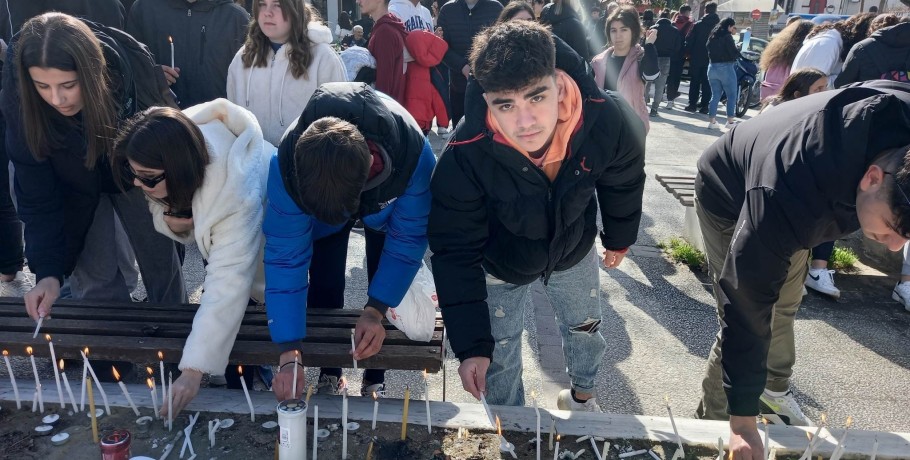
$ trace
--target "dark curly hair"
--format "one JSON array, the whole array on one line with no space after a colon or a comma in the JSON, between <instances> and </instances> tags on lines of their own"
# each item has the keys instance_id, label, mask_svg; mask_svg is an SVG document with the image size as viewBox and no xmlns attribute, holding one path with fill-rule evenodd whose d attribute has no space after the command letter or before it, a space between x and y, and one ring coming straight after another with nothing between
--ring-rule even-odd
<instances>
[{"instance_id":1,"label":"dark curly hair","mask_svg":"<svg viewBox=\"0 0 910 460\"><path fill-rule=\"evenodd\" d=\"M841 61L845 60L847 55L852 47L860 41L868 37L870 26L876 15L873 13L858 13L845 20L832 23L827 23L815 26L806 38L809 39L829 30L835 30L839 32L843 43L840 56Z\"/></svg>"},{"instance_id":2,"label":"dark curly hair","mask_svg":"<svg viewBox=\"0 0 910 460\"><path fill-rule=\"evenodd\" d=\"M494 25L482 31L474 38L469 59L474 76L486 92L515 91L523 89L544 77L555 75L555 46L552 34L546 27L532 21L510 21Z\"/></svg>"},{"instance_id":3,"label":"dark curly hair","mask_svg":"<svg viewBox=\"0 0 910 460\"><path fill-rule=\"evenodd\" d=\"M910 238L910 145L887 150L878 156L874 163L878 165L886 172L893 176L894 182L886 182L880 193L888 200L889 206L895 217L893 229L899 234L906 238Z\"/></svg>"}]
</instances>

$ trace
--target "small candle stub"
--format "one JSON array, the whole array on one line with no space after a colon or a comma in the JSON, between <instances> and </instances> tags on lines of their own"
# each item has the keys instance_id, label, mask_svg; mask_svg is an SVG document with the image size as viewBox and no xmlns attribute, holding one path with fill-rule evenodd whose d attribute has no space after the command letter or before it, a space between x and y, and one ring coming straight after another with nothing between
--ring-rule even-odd
<instances>
[{"instance_id":1,"label":"small candle stub","mask_svg":"<svg viewBox=\"0 0 910 460\"><path fill-rule=\"evenodd\" d=\"M51 425L55 424L59 419L61 417L57 414L51 414L42 418L42 422L46 425Z\"/></svg>"},{"instance_id":2,"label":"small candle stub","mask_svg":"<svg viewBox=\"0 0 910 460\"><path fill-rule=\"evenodd\" d=\"M97 418L101 418L104 414L104 410L100 408L97 408L95 411L95 417ZM91 418L91 413L87 411L86 416L89 418Z\"/></svg>"},{"instance_id":3,"label":"small candle stub","mask_svg":"<svg viewBox=\"0 0 910 460\"><path fill-rule=\"evenodd\" d=\"M316 435L319 440L323 440L329 437L330 433L329 430L325 429L320 429L316 431Z\"/></svg>"},{"instance_id":4,"label":"small candle stub","mask_svg":"<svg viewBox=\"0 0 910 460\"><path fill-rule=\"evenodd\" d=\"M38 436L44 436L49 435L52 430L53 430L53 426L47 425L43 425L35 427L35 431Z\"/></svg>"},{"instance_id":5,"label":"small candle stub","mask_svg":"<svg viewBox=\"0 0 910 460\"><path fill-rule=\"evenodd\" d=\"M65 433L59 433L53 436L51 439L52 444L57 445L57 446L65 444L69 439L69 434L64 432Z\"/></svg>"},{"instance_id":6,"label":"small candle stub","mask_svg":"<svg viewBox=\"0 0 910 460\"><path fill-rule=\"evenodd\" d=\"M355 431L359 429L360 427L359 423L355 422L348 422L346 426L348 431Z\"/></svg>"},{"instance_id":7,"label":"small candle stub","mask_svg":"<svg viewBox=\"0 0 910 460\"><path fill-rule=\"evenodd\" d=\"M268 422L264 422L261 426L261 429L267 432L271 432L276 430L278 427L278 423L274 421L266 421Z\"/></svg>"},{"instance_id":8,"label":"small candle stub","mask_svg":"<svg viewBox=\"0 0 910 460\"><path fill-rule=\"evenodd\" d=\"M233 419L225 419L220 421L219 425L219 429L226 429L231 427L235 424Z\"/></svg>"}]
</instances>

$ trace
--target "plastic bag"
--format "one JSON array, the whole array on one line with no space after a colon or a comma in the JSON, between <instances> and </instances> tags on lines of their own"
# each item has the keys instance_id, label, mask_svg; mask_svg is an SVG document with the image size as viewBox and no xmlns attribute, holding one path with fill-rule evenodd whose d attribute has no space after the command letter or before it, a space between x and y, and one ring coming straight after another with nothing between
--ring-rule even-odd
<instances>
[{"instance_id":1,"label":"plastic bag","mask_svg":"<svg viewBox=\"0 0 910 460\"><path fill-rule=\"evenodd\" d=\"M389 308L386 313L387 320L401 331L410 339L416 341L429 342L432 338L435 327L436 315L436 309L438 305L438 300L435 285L432 274L425 262L421 262L421 266L418 271L407 292L397 308Z\"/></svg>"}]
</instances>

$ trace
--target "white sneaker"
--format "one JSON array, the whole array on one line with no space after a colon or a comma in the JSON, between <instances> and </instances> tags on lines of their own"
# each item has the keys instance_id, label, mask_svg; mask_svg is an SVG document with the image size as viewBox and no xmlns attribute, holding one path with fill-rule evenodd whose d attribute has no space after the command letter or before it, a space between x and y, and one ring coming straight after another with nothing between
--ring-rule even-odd
<instances>
[{"instance_id":1,"label":"white sneaker","mask_svg":"<svg viewBox=\"0 0 910 460\"><path fill-rule=\"evenodd\" d=\"M438 127L437 130L437 135L442 136L448 134L450 131L448 127Z\"/></svg>"},{"instance_id":2,"label":"white sneaker","mask_svg":"<svg viewBox=\"0 0 910 460\"><path fill-rule=\"evenodd\" d=\"M11 281L0 281L0 297L22 297L34 287L31 281L24 272L19 271Z\"/></svg>"},{"instance_id":3,"label":"white sneaker","mask_svg":"<svg viewBox=\"0 0 910 460\"><path fill-rule=\"evenodd\" d=\"M901 281L897 283L893 290L892 295L892 299L902 304L907 311L910 311L910 282Z\"/></svg>"},{"instance_id":4,"label":"white sneaker","mask_svg":"<svg viewBox=\"0 0 910 460\"><path fill-rule=\"evenodd\" d=\"M667 102L666 100L665 108L668 109L674 109L674 101L670 100L668 100Z\"/></svg>"},{"instance_id":5,"label":"white sneaker","mask_svg":"<svg viewBox=\"0 0 910 460\"><path fill-rule=\"evenodd\" d=\"M707 129L719 129L719 124L716 122L709 122Z\"/></svg>"},{"instance_id":6,"label":"white sneaker","mask_svg":"<svg viewBox=\"0 0 910 460\"><path fill-rule=\"evenodd\" d=\"M596 401L595 396L582 403L576 402L572 396L572 389L564 389L558 394L557 403L557 407L561 410L585 412L592 412L601 413L602 411Z\"/></svg>"},{"instance_id":7,"label":"white sneaker","mask_svg":"<svg viewBox=\"0 0 910 460\"><path fill-rule=\"evenodd\" d=\"M818 292L832 297L836 299L840 297L841 291L834 285L833 276L836 270L822 269L812 269L810 268L805 281L805 286Z\"/></svg>"},{"instance_id":8,"label":"white sneaker","mask_svg":"<svg viewBox=\"0 0 910 460\"><path fill-rule=\"evenodd\" d=\"M341 395L347 387L347 383L345 378L326 375L320 375L319 380L316 386L316 393L326 395Z\"/></svg>"},{"instance_id":9,"label":"white sneaker","mask_svg":"<svg viewBox=\"0 0 910 460\"><path fill-rule=\"evenodd\" d=\"M385 385L384 383L379 383L375 384L361 386L361 396L366 397L372 397L374 392L378 398L383 398L386 396Z\"/></svg>"},{"instance_id":10,"label":"white sneaker","mask_svg":"<svg viewBox=\"0 0 910 460\"><path fill-rule=\"evenodd\" d=\"M760 413L774 423L801 426L816 426L802 411L793 396L792 390L781 396L771 396L766 389L760 397Z\"/></svg>"},{"instance_id":11,"label":"white sneaker","mask_svg":"<svg viewBox=\"0 0 910 460\"><path fill-rule=\"evenodd\" d=\"M741 122L737 120L734 121L725 123L725 129L727 129L729 130Z\"/></svg>"}]
</instances>

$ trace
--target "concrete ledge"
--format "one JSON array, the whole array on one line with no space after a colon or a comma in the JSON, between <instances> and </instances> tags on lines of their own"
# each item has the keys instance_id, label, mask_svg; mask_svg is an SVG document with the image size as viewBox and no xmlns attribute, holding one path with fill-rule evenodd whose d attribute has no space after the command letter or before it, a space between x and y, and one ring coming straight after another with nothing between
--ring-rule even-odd
<instances>
[{"instance_id":1,"label":"concrete ledge","mask_svg":"<svg viewBox=\"0 0 910 460\"><path fill-rule=\"evenodd\" d=\"M561 435L580 436L593 434L611 439L633 439L657 441L671 441L675 439L669 418L662 417L585 413L541 409L541 431L548 433L551 417L556 420L556 429ZM845 458L870 455L875 439L879 442L878 459L907 459L910 452L910 433L896 433L849 430L845 443ZM462 427L472 430L493 430L481 405L431 401L432 426L453 429ZM186 410L190 412L201 411L249 414L249 409L241 390L203 388ZM675 418L685 444L716 447L718 437L726 439L730 436L727 422ZM814 433L815 429L806 427L770 426L770 447L779 453L800 454L807 448L807 432ZM533 408L492 406L492 411L502 419L506 431L533 432L536 418ZM320 406L320 416L327 418L340 418L342 397L313 395L310 404ZM367 421L372 419L373 399L364 397L349 397L349 419ZM377 419L383 422L399 422L402 416L403 401L396 399L382 399ZM274 416L277 403L272 392L250 392L257 415ZM837 442L843 433L842 429L822 429L821 434L823 441L814 451L819 455L831 455ZM151 398L148 388L143 385L127 385L134 402L143 409L151 409ZM418 426L426 423L425 404L420 400L412 400L409 410L409 422ZM129 407L117 384L108 383L103 386L112 407ZM59 410L59 401L52 381L44 386L45 407ZM30 404L34 389L34 382L21 382L18 386L24 406ZM0 382L0 400L11 401L15 398L9 381ZM77 384L72 386L77 399L82 387ZM100 397L96 393L96 403L100 403Z\"/></svg>"}]
</instances>

